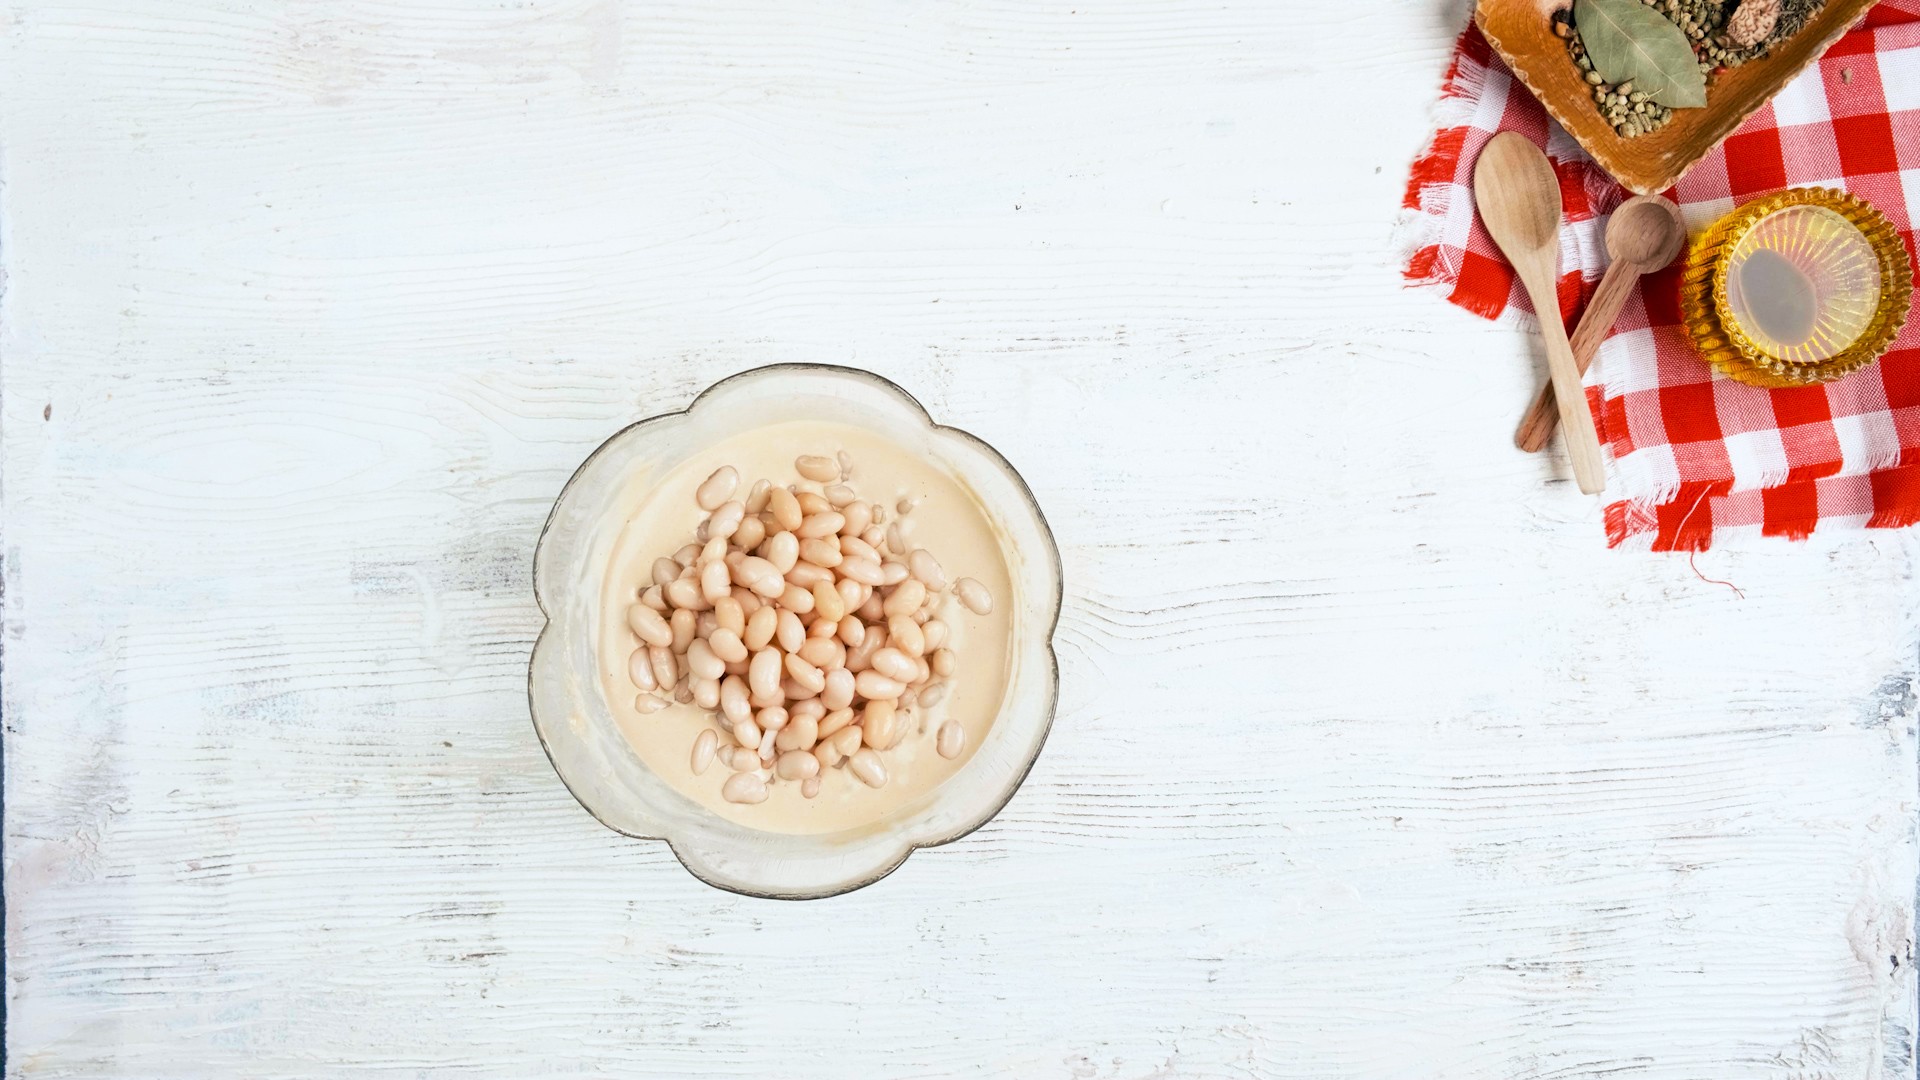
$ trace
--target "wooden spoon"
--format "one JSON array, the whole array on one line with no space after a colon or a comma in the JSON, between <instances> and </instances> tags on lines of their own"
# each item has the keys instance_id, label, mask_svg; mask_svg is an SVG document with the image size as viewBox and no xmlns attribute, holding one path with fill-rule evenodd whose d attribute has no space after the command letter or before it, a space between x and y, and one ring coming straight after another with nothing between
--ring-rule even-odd
<instances>
[{"instance_id":1,"label":"wooden spoon","mask_svg":"<svg viewBox=\"0 0 1920 1080\"><path fill-rule=\"evenodd\" d=\"M1679 254L1687 235L1675 204L1659 196L1637 196L1619 205L1610 220L1604 237L1611 261L1570 341L1578 372L1584 374L1640 275L1667 267ZM1546 446L1557 422L1554 390L1551 381L1542 387L1516 433L1515 443L1526 452L1537 452Z\"/></svg>"},{"instance_id":2,"label":"wooden spoon","mask_svg":"<svg viewBox=\"0 0 1920 1080\"><path fill-rule=\"evenodd\" d=\"M1513 266L1532 301L1546 344L1548 365L1575 478L1583 493L1596 494L1605 490L1605 472L1597 435L1559 309L1556 289L1561 203L1558 181L1544 153L1521 134L1504 131L1490 140L1475 164L1474 183L1476 204L1491 236Z\"/></svg>"}]
</instances>

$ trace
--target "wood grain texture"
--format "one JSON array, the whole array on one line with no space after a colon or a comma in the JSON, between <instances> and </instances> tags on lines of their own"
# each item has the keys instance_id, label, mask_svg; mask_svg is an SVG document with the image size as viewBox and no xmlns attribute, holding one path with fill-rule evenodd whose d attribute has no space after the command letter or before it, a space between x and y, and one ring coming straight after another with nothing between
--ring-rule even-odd
<instances>
[{"instance_id":1,"label":"wood grain texture","mask_svg":"<svg viewBox=\"0 0 1920 1080\"><path fill-rule=\"evenodd\" d=\"M4 680L9 1072L59 1078L633 1075L1504 1078L1891 1077L1913 1074L1917 601L1913 534L1719 552L1687 561L1603 550L1598 505L1572 491L1562 459L1519 454L1508 435L1539 378L1530 341L1399 286L1388 231L1463 4L1035 3L440 3L51 0L0 11L0 380L5 536ZM746 900L700 886L661 849L599 828L556 782L527 723L523 665L539 620L528 587L533 540L565 476L608 433L739 369L781 359L846 362L880 371L1000 449L1032 484L1060 539L1067 578L1059 720L1034 775L995 822L855 895L802 905Z\"/></svg>"}]
</instances>

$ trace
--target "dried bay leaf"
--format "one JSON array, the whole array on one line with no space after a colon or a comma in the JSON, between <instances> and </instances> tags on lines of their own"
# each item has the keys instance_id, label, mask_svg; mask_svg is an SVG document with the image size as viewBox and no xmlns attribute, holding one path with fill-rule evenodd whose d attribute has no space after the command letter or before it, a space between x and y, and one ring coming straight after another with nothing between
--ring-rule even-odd
<instances>
[{"instance_id":1,"label":"dried bay leaf","mask_svg":"<svg viewBox=\"0 0 1920 1080\"><path fill-rule=\"evenodd\" d=\"M1687 35L1668 18L1639 0L1575 0L1574 21L1594 69L1612 85L1631 80L1636 91L1646 92L1652 101L1674 108L1701 107L1706 104L1705 79Z\"/></svg>"}]
</instances>

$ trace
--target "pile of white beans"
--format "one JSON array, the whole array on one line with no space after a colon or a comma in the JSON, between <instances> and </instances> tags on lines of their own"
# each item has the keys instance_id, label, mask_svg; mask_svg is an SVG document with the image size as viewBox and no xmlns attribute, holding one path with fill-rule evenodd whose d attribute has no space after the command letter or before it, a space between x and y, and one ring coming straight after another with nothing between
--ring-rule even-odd
<instances>
[{"instance_id":1,"label":"pile of white beans","mask_svg":"<svg viewBox=\"0 0 1920 1080\"><path fill-rule=\"evenodd\" d=\"M956 669L949 624L939 613L949 595L978 616L990 613L993 599L983 584L965 577L949 585L942 567L926 549L908 547L900 529L913 504L903 499L890 525L885 506L862 500L849 484L851 463L844 451L837 457L802 455L794 465L803 482L780 487L763 478L738 500L739 472L722 466L698 487L695 500L706 514L691 544L651 564L651 580L626 615L638 643L628 663L639 713L654 714L674 701L713 711L716 728L702 729L692 746L690 768L700 776L717 760L733 770L720 791L729 803L763 803L775 782L797 781L805 798L816 797L829 770L842 769L870 787L884 787L889 777L882 754L900 744L917 721L913 712L940 704ZM934 732L935 750L950 760L965 750L966 731L951 718Z\"/></svg>"}]
</instances>

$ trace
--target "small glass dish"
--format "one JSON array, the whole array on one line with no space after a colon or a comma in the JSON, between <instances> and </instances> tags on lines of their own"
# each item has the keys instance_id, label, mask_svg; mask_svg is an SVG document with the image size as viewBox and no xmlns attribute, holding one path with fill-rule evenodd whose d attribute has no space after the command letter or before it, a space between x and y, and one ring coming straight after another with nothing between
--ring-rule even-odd
<instances>
[{"instance_id":1,"label":"small glass dish","mask_svg":"<svg viewBox=\"0 0 1920 1080\"><path fill-rule=\"evenodd\" d=\"M728 377L702 392L685 411L646 419L615 434L590 455L564 487L544 529L534 559L535 597L547 619L529 664L529 703L535 730L556 772L582 806L605 826L632 837L663 840L690 872L715 887L767 898L808 899L848 892L886 876L917 848L955 841L986 822L1009 800L1034 763L1052 722L1058 691L1058 669L1051 642L1062 600L1060 559L1050 529L1024 480L993 448L964 431L936 424L918 402L895 384L865 371L821 365L775 365ZM637 495L686 459L724 439L795 419L859 426L917 455L972 491L1000 537L1012 584L1010 665L997 716L971 757L945 782L876 823L832 833L802 835L768 832L731 822L699 805L650 770L627 742L601 690L600 607L611 554Z\"/></svg>"},{"instance_id":2,"label":"small glass dish","mask_svg":"<svg viewBox=\"0 0 1920 1080\"><path fill-rule=\"evenodd\" d=\"M1791 189L1748 203L1703 233L1690 248L1681 286L1682 314L1700 354L1729 377L1761 387L1789 387L1833 381L1871 364L1890 347L1908 316L1913 275L1906 247L1891 222L1863 200L1832 188Z\"/></svg>"}]
</instances>

